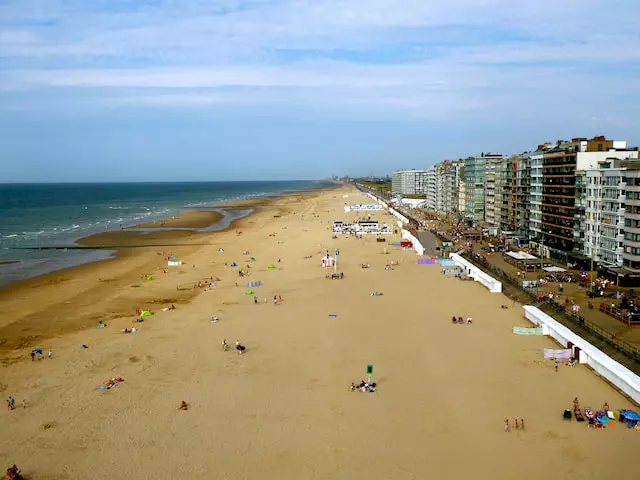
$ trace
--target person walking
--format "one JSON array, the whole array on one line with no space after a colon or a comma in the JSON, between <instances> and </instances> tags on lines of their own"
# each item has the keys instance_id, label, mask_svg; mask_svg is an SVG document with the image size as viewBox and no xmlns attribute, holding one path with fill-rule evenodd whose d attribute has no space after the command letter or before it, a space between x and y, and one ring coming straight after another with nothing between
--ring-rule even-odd
<instances>
[{"instance_id":1,"label":"person walking","mask_svg":"<svg viewBox=\"0 0 640 480\"><path fill-rule=\"evenodd\" d=\"M509 432L510 430L509 421L507 417L504 422L504 430L505 432Z\"/></svg>"},{"instance_id":2,"label":"person walking","mask_svg":"<svg viewBox=\"0 0 640 480\"><path fill-rule=\"evenodd\" d=\"M257 306L258 302L258 298L257 295L254 295L253 300L254 298L254 304L256 304Z\"/></svg>"}]
</instances>

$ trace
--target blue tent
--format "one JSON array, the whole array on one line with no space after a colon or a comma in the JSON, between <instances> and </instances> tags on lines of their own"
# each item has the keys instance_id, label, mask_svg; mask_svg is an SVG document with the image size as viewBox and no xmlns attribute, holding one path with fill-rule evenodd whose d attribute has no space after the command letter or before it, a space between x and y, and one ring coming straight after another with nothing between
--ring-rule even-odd
<instances>
[{"instance_id":1,"label":"blue tent","mask_svg":"<svg viewBox=\"0 0 640 480\"><path fill-rule=\"evenodd\" d=\"M640 421L640 415L634 411L622 409L617 411L627 420L636 421Z\"/></svg>"}]
</instances>

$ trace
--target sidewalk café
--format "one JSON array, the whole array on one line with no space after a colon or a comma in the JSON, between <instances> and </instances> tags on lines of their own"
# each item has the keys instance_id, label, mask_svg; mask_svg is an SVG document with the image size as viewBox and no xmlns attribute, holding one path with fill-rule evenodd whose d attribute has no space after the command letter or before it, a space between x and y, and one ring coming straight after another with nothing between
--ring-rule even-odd
<instances>
[{"instance_id":1,"label":"sidewalk caf\u00e9","mask_svg":"<svg viewBox=\"0 0 640 480\"><path fill-rule=\"evenodd\" d=\"M598 269L598 277L603 277L609 279L616 285L620 287L640 287L640 272L623 267L614 267L600 266Z\"/></svg>"},{"instance_id":2,"label":"sidewalk caf\u00e9","mask_svg":"<svg viewBox=\"0 0 640 480\"><path fill-rule=\"evenodd\" d=\"M527 253L522 251L509 251L505 252L503 257L506 262L518 268L518 270L528 272L532 272L540 268L541 260L533 255ZM545 264L545 266L550 266L550 264Z\"/></svg>"}]
</instances>

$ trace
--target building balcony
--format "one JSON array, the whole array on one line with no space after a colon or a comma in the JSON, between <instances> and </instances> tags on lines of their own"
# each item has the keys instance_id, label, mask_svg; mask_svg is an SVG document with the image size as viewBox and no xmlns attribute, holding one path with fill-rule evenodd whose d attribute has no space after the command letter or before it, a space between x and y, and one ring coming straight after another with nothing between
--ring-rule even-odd
<instances>
[{"instance_id":1,"label":"building balcony","mask_svg":"<svg viewBox=\"0 0 640 480\"><path fill-rule=\"evenodd\" d=\"M633 262L635 262L640 261L640 254L633 254L625 252L623 254L623 259L626 260Z\"/></svg>"},{"instance_id":2,"label":"building balcony","mask_svg":"<svg viewBox=\"0 0 640 480\"><path fill-rule=\"evenodd\" d=\"M624 241L624 245L627 246L631 247L640 248L640 240L637 241L625 239Z\"/></svg>"}]
</instances>

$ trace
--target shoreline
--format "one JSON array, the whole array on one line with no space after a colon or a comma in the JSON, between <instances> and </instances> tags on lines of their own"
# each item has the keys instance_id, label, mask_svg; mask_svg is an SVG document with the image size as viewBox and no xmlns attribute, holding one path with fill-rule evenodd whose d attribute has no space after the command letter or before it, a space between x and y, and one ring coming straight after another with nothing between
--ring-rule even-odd
<instances>
[{"instance_id":1,"label":"shoreline","mask_svg":"<svg viewBox=\"0 0 640 480\"><path fill-rule=\"evenodd\" d=\"M135 231L118 230L102 234L117 238L109 248L100 249L95 246L105 238L96 236L97 244L79 246L82 251L108 253L109 257L74 265L13 282L0 289L0 305L9 303L5 318L10 323L0 321L0 364L7 364L7 355L36 341L87 328L90 322L74 321L74 304L84 300L82 290L92 287L110 292L128 288L143 291L144 283L140 283L140 273L161 274L166 268L166 252L176 253L181 259L189 258L205 248L210 248L219 242L226 243L219 236L232 235L231 229L250 231L255 222L272 220L273 216L280 215L285 204L310 195L318 195L327 189L314 189L271 196L267 199L248 199L233 206L249 213L241 217L231 218L225 226L215 231L200 232L195 229L171 229L142 235ZM64 317L64 326L56 331L44 324L37 328L32 325L22 326L20 318L12 322L12 303L19 311L20 299L37 293L42 296L46 306L40 314L55 318ZM195 290L182 291L173 286L162 295L166 303L186 304L201 291ZM139 304L154 309L156 299L149 303L142 299L134 304L129 302L111 313L108 318L120 318L131 314ZM49 298L59 298L57 290L63 288L69 299L55 308ZM89 236L83 242L92 242ZM232 209L226 205L220 208Z\"/></svg>"},{"instance_id":2,"label":"shoreline","mask_svg":"<svg viewBox=\"0 0 640 480\"><path fill-rule=\"evenodd\" d=\"M193 212L198 217L200 212L215 212L222 217L206 215L211 219L217 220L203 228L201 218L197 219L187 226L174 226L144 228L149 224L153 225L153 221L117 229L112 229L75 238L64 244L45 246L16 248L17 251L45 251L73 252L78 253L74 258L51 260L49 267L37 268L45 261L37 260L8 260L0 264L0 275L10 279L0 283L0 295L19 283L36 279L40 277L92 264L97 264L119 257L122 249L152 247L166 247L191 245L195 242L179 243L179 239L188 238L194 233L209 233L225 231L231 228L236 221L249 217L259 208L272 208L279 199L286 199L288 196L333 189L340 185L330 184L324 184L307 189L260 195L244 199L220 202L211 206L186 208L177 212L178 217ZM164 222L174 225L179 222L171 223L172 217L165 217ZM119 236L112 235L121 232L138 232ZM136 243L136 239L144 241Z\"/></svg>"}]
</instances>

